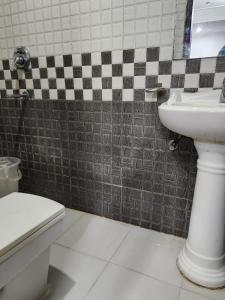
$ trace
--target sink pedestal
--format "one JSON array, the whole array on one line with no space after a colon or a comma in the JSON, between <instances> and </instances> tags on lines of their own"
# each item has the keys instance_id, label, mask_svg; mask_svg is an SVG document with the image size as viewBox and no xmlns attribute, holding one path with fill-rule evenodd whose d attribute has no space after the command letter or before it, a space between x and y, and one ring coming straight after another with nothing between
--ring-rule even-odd
<instances>
[{"instance_id":1,"label":"sink pedestal","mask_svg":"<svg viewBox=\"0 0 225 300\"><path fill-rule=\"evenodd\" d=\"M195 146L198 151L199 157L197 165L198 169L193 202L188 238L184 247L179 256L177 261L178 267L185 277L198 284L210 288L217 288L225 286L225 145L220 144L206 143L195 141Z\"/></svg>"}]
</instances>

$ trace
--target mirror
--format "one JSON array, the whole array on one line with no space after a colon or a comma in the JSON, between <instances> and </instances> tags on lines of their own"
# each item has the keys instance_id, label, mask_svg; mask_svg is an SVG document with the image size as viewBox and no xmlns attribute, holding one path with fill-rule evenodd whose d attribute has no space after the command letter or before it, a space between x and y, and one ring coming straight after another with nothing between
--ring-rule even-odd
<instances>
[{"instance_id":1,"label":"mirror","mask_svg":"<svg viewBox=\"0 0 225 300\"><path fill-rule=\"evenodd\" d=\"M207 57L225 56L225 0L177 0L177 6L176 23L174 45L174 59L200 58Z\"/></svg>"}]
</instances>

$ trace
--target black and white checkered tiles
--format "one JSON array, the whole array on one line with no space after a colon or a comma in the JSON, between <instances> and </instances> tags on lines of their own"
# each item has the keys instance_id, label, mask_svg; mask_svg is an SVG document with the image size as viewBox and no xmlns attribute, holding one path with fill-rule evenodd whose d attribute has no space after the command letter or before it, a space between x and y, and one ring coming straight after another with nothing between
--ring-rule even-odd
<instances>
[{"instance_id":1,"label":"black and white checkered tiles","mask_svg":"<svg viewBox=\"0 0 225 300\"><path fill-rule=\"evenodd\" d=\"M31 68L25 73L10 70L10 64L9 60L3 60L0 64L0 89L1 97L20 91L27 90L34 99L61 99L72 100L76 99L93 100L103 100L107 101L116 100L130 101L135 100L148 100L144 89L154 87L158 83L162 83L163 87L174 89L192 89L220 87L225 76L225 57L202 59L197 59L166 61L160 61L160 47L143 49L134 49L93 53L84 53L80 55L71 55L40 57L33 57L31 61Z\"/></svg>"}]
</instances>

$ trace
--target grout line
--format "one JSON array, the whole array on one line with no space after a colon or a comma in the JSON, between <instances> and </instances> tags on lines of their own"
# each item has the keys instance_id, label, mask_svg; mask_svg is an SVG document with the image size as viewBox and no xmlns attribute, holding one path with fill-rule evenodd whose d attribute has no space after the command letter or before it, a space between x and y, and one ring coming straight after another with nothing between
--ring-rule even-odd
<instances>
[{"instance_id":1,"label":"grout line","mask_svg":"<svg viewBox=\"0 0 225 300\"><path fill-rule=\"evenodd\" d=\"M90 257L97 260L107 263L109 262L108 260L92 255L85 252L81 251L71 248L68 246L60 244L57 242L55 242L54 245L59 246L66 249L67 250L69 250L75 253L81 254L81 255Z\"/></svg>"},{"instance_id":2,"label":"grout line","mask_svg":"<svg viewBox=\"0 0 225 300\"><path fill-rule=\"evenodd\" d=\"M132 268L125 266L112 262L109 263L111 264L133 272L140 275L144 276L157 281L163 284L169 285L177 288L182 288L182 286L181 285L177 285L173 283L168 282L161 279L157 278L152 275L147 274L136 270ZM181 281L182 283L182 280Z\"/></svg>"},{"instance_id":3,"label":"grout line","mask_svg":"<svg viewBox=\"0 0 225 300\"><path fill-rule=\"evenodd\" d=\"M91 286L88 290L86 294L83 299L83 300L87 299L87 297L98 281L103 274L110 263L111 262L107 262L105 266L101 272L99 274Z\"/></svg>"},{"instance_id":4,"label":"grout line","mask_svg":"<svg viewBox=\"0 0 225 300\"><path fill-rule=\"evenodd\" d=\"M77 222L83 217L84 217L84 214L86 213L82 212L81 211L81 215L69 225L70 226L66 228L68 229L65 229L62 233L59 238L65 233ZM69 209L68 207L67 209ZM72 210L71 208L70 210ZM75 211L77 211L76 209Z\"/></svg>"},{"instance_id":5,"label":"grout line","mask_svg":"<svg viewBox=\"0 0 225 300\"><path fill-rule=\"evenodd\" d=\"M119 250L125 240L130 232L131 232L131 228L129 228L128 232L127 232L121 241L117 248L112 255L109 260L110 263L112 259L114 256L115 254L116 256L116 254Z\"/></svg>"}]
</instances>

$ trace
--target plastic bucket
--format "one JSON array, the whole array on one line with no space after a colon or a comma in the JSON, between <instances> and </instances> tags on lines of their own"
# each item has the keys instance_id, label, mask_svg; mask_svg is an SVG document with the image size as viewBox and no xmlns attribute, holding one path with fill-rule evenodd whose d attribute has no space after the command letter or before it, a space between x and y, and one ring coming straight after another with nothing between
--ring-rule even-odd
<instances>
[{"instance_id":1,"label":"plastic bucket","mask_svg":"<svg viewBox=\"0 0 225 300\"><path fill-rule=\"evenodd\" d=\"M21 161L20 159L13 157L0 157L0 197L2 197L9 194L13 192L18 192L18 185L19 181L22 177L21 171L19 169L19 165Z\"/></svg>"}]
</instances>

